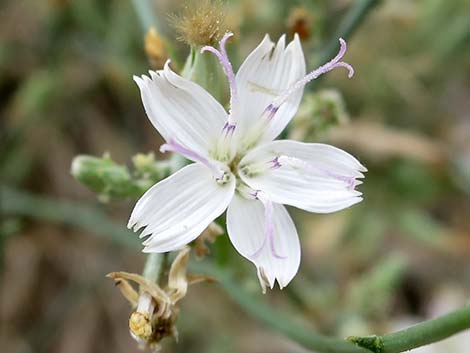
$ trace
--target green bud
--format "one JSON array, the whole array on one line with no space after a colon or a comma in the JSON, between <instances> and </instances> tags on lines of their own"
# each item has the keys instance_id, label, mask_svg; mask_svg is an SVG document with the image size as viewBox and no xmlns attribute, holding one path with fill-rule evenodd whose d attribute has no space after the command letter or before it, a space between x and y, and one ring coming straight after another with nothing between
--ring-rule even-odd
<instances>
[{"instance_id":1,"label":"green bud","mask_svg":"<svg viewBox=\"0 0 470 353\"><path fill-rule=\"evenodd\" d=\"M75 157L71 166L71 173L76 179L98 195L99 200L107 203L110 199L117 198L137 197L140 196L154 184L170 175L173 171L182 167L185 162L178 155L174 155L169 160L157 161L153 153L143 154L139 153L132 158L134 169L135 170L131 172L126 165L121 165L112 160L108 153L100 157L82 155Z\"/></svg>"},{"instance_id":2,"label":"green bud","mask_svg":"<svg viewBox=\"0 0 470 353\"><path fill-rule=\"evenodd\" d=\"M299 108L298 112L292 123L292 127L289 138L308 141L315 140L317 136L325 132L332 127L348 122L349 118L343 98L339 92L335 90L322 90L315 93L307 93L304 97L303 101Z\"/></svg>"},{"instance_id":3,"label":"green bud","mask_svg":"<svg viewBox=\"0 0 470 353\"><path fill-rule=\"evenodd\" d=\"M135 155L132 159L133 164L135 169L135 173L137 177L146 178L151 178L160 179L161 171L157 167L154 153L152 152L147 154L139 153Z\"/></svg>"},{"instance_id":4,"label":"green bud","mask_svg":"<svg viewBox=\"0 0 470 353\"><path fill-rule=\"evenodd\" d=\"M105 200L109 198L122 197L127 197L133 194L137 191L128 169L126 166L119 165L112 160L106 153L103 157L97 157L85 155L81 155L74 158L71 168L71 174L79 181L93 191L100 195L101 199Z\"/></svg>"},{"instance_id":5,"label":"green bud","mask_svg":"<svg viewBox=\"0 0 470 353\"><path fill-rule=\"evenodd\" d=\"M371 336L362 337L352 336L347 338L347 340L355 344L360 347L365 348L375 353L383 353L384 351L384 346L383 339L380 337L375 335L371 335Z\"/></svg>"}]
</instances>

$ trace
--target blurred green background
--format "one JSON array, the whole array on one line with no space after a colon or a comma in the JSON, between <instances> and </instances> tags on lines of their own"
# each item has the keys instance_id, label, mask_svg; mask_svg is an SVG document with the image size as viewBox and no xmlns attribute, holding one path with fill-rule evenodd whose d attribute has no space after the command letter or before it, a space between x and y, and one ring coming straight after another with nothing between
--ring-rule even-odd
<instances>
[{"instance_id":1,"label":"blurred green background","mask_svg":"<svg viewBox=\"0 0 470 353\"><path fill-rule=\"evenodd\" d=\"M301 30L308 68L313 69L328 53L354 9L366 3L372 4L355 28L349 28L347 61L356 68L354 79L346 80L344 72L334 72L310 86L288 133L291 138L327 142L346 149L360 159L369 169L363 185L364 201L354 208L329 215L315 215L291 209L301 236L303 258L299 274L284 291L274 290L261 298L276 310L288 313L297 322L322 333L341 336L388 332L461 306L469 298L470 290L470 3L464 0L392 1L334 0L300 1L226 1L226 26L237 35L230 49L235 68L268 32L274 40L281 34ZM129 165L135 153L157 152L162 141L147 119L132 74L141 74L158 64L147 57L143 38L150 23L175 46L175 54L182 63L189 51L170 24L169 15L182 11L183 1L4 0L0 5L0 150L1 199L0 248L1 272L0 304L1 350L6 353L138 352L126 325L131 309L104 274L119 270L141 272L145 258L124 228L135 197L116 199L94 194L70 175L70 163L77 154L103 155L107 151L115 162ZM169 338L164 344L164 352L218 353L233 352L261 353L306 352L303 348L276 333L241 311L219 284L193 286L182 305L178 326L180 333L178 345ZM237 284L256 297L260 291L254 268L237 254L224 235L211 248L211 260L224 271L235 271ZM423 348L420 352L467 352L470 340L468 331L437 347ZM149 3L152 11L142 11Z\"/></svg>"}]
</instances>

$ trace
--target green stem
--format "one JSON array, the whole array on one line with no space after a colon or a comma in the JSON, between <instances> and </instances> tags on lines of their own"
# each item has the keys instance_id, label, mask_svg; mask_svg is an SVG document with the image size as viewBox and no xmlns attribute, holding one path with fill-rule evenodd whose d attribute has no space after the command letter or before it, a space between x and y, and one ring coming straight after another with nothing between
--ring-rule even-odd
<instances>
[{"instance_id":1,"label":"green stem","mask_svg":"<svg viewBox=\"0 0 470 353\"><path fill-rule=\"evenodd\" d=\"M364 353L370 351L377 353L397 353L438 341L457 333L470 328L470 306L432 320L426 321L405 330L382 336L360 337L352 337L348 339L356 345L341 339L329 337L314 332L303 325L295 323L291 318L272 308L263 301L255 298L244 290L231 274L218 268L214 264L204 263L196 263L191 266L193 271L202 272L217 278L224 289L233 300L250 315L263 322L268 326L307 348L324 353ZM109 219L105 214L96 208L37 196L18 190L2 188L0 195L1 212L5 215L18 216L26 216L58 224L75 226L95 234L107 236L124 245L138 248L139 244L135 241L135 235ZM148 258L149 263L157 260ZM157 267L152 265L154 274Z\"/></svg>"},{"instance_id":2,"label":"green stem","mask_svg":"<svg viewBox=\"0 0 470 353\"><path fill-rule=\"evenodd\" d=\"M463 308L437 318L426 321L406 329L393 333L382 336L354 337L347 338L351 341L362 347L366 348L375 353L397 353L406 351L442 340L459 332L470 328L470 304Z\"/></svg>"},{"instance_id":3,"label":"green stem","mask_svg":"<svg viewBox=\"0 0 470 353\"><path fill-rule=\"evenodd\" d=\"M158 283L161 276L164 271L164 258L163 254L159 253L150 253L147 257L143 272L143 277L153 282Z\"/></svg>"}]
</instances>

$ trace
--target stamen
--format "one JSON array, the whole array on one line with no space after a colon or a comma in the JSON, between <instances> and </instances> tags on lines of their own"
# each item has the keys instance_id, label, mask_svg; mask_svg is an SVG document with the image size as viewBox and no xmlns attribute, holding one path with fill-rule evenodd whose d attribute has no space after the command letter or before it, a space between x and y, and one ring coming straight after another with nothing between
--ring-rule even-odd
<instances>
[{"instance_id":1,"label":"stamen","mask_svg":"<svg viewBox=\"0 0 470 353\"><path fill-rule=\"evenodd\" d=\"M191 160L199 162L207 166L209 166L209 162L206 158L187 148L172 139L171 139L166 143L162 145L161 144L160 151L161 153L165 153L169 151L178 153Z\"/></svg>"},{"instance_id":2,"label":"stamen","mask_svg":"<svg viewBox=\"0 0 470 353\"><path fill-rule=\"evenodd\" d=\"M230 89L230 107L227 120L222 130L222 138L219 140L217 148L217 155L219 155L219 159L230 160L233 156L234 150L234 146L231 139L236 129L236 122L234 116L236 116L235 111L237 104L237 89L235 75L225 47L228 39L233 36L233 33L227 31L219 43L219 50L211 46L205 46L201 48L201 53L208 51L214 54L218 59L228 80Z\"/></svg>"},{"instance_id":3,"label":"stamen","mask_svg":"<svg viewBox=\"0 0 470 353\"><path fill-rule=\"evenodd\" d=\"M214 54L218 59L220 63L229 82L230 90L230 112L228 120L228 123L235 128L235 124L232 117L233 115L233 110L236 105L237 95L237 89L235 75L225 47L226 42L229 38L233 36L233 33L227 31L219 43L220 51L211 46L205 46L201 48L201 53L208 51Z\"/></svg>"},{"instance_id":4,"label":"stamen","mask_svg":"<svg viewBox=\"0 0 470 353\"><path fill-rule=\"evenodd\" d=\"M211 169L217 182L226 182L226 173L222 169L218 167L212 162L206 158L200 155L192 150L185 147L174 140L170 139L167 143L161 145L160 150L161 153L165 153L169 151L176 152L189 159L195 162L198 162L206 166Z\"/></svg>"},{"instance_id":5,"label":"stamen","mask_svg":"<svg viewBox=\"0 0 470 353\"><path fill-rule=\"evenodd\" d=\"M303 168L308 171L319 172L327 176L343 182L346 184L349 190L354 190L355 186L360 184L360 181L357 181L355 176L350 176L342 175L327 169L317 166L315 166L309 163L297 158L283 155L275 157L271 162L272 163L276 162L276 168L271 169L276 169L284 165L289 165L295 168Z\"/></svg>"},{"instance_id":6,"label":"stamen","mask_svg":"<svg viewBox=\"0 0 470 353\"><path fill-rule=\"evenodd\" d=\"M268 105L263 113L264 114L266 114L266 118L269 122L272 119L279 109L280 107L280 105L275 105L272 103Z\"/></svg>"},{"instance_id":7,"label":"stamen","mask_svg":"<svg viewBox=\"0 0 470 353\"><path fill-rule=\"evenodd\" d=\"M224 125L223 129L222 130L223 133L226 138L233 135L234 131L235 131L236 125L235 123L230 123L228 120Z\"/></svg>"},{"instance_id":8,"label":"stamen","mask_svg":"<svg viewBox=\"0 0 470 353\"><path fill-rule=\"evenodd\" d=\"M279 161L279 155L272 160L268 162L273 164L271 165L270 169L277 169L281 167L282 166L280 162Z\"/></svg>"},{"instance_id":9,"label":"stamen","mask_svg":"<svg viewBox=\"0 0 470 353\"><path fill-rule=\"evenodd\" d=\"M346 62L340 61L344 56L347 50L347 44L341 37L339 40L340 44L340 48L338 54L331 60L325 64L316 69L312 71L303 78L298 81L292 85L275 99L274 102L268 105L262 114L262 116L269 120L273 118L280 106L285 103L288 98L297 90L305 86L306 84L324 74L338 67L345 67L348 71L348 77L351 78L354 74L354 70L352 66Z\"/></svg>"},{"instance_id":10,"label":"stamen","mask_svg":"<svg viewBox=\"0 0 470 353\"><path fill-rule=\"evenodd\" d=\"M249 257L255 259L259 256L267 244L269 244L271 251L272 255L277 258L286 260L287 256L281 255L276 251L275 245L274 232L273 209L273 203L265 197L260 190L256 190L254 194L252 194L256 200L262 201L265 211L265 236L263 242L259 248Z\"/></svg>"}]
</instances>

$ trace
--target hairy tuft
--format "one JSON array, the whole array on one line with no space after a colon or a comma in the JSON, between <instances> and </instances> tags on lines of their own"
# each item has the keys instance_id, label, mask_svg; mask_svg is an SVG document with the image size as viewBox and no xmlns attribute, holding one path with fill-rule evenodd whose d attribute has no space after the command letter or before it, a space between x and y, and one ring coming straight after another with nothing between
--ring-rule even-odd
<instances>
[{"instance_id":1,"label":"hairy tuft","mask_svg":"<svg viewBox=\"0 0 470 353\"><path fill-rule=\"evenodd\" d=\"M176 30L178 34L177 39L191 45L202 46L215 44L223 35L227 31L225 21L226 15L224 7L224 3L220 0L204 0L198 1L194 0L185 6L181 14L177 15L170 15L170 21L172 25Z\"/></svg>"}]
</instances>

